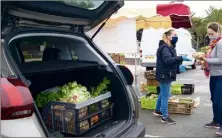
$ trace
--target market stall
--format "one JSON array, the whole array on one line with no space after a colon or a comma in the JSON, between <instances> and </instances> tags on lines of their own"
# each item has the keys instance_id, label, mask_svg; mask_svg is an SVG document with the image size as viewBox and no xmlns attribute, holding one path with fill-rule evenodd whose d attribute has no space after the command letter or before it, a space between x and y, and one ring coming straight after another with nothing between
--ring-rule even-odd
<instances>
[{"instance_id":1,"label":"market stall","mask_svg":"<svg viewBox=\"0 0 222 138\"><path fill-rule=\"evenodd\" d=\"M142 28L163 28L167 29L168 28L188 28L192 26L190 18L190 11L189 7L181 3L172 3L168 4L160 4L153 8L142 8L138 9L134 8L135 9L122 8L106 22L106 24L101 31L95 38L94 40L101 49L108 53L123 53L126 55L130 56L130 58L134 58L135 62L135 79L137 75L136 71L136 67L139 56L139 48L140 42L137 42L136 31ZM90 32L86 32L91 36L98 28L98 27ZM137 87L137 83L135 80L135 84Z\"/></svg>"}]
</instances>

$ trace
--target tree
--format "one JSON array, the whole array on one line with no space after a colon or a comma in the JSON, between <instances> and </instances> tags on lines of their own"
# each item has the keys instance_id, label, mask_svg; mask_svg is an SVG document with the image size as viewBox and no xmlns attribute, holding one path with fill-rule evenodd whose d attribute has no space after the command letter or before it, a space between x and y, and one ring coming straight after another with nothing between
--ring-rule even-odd
<instances>
[{"instance_id":1,"label":"tree","mask_svg":"<svg viewBox=\"0 0 222 138\"><path fill-rule=\"evenodd\" d=\"M206 24L204 20L202 18L198 17L193 17L192 19L192 23L193 25L191 29L190 30L192 36L195 43L196 49L199 49L200 46L204 45L204 41L205 43L204 39L206 35Z\"/></svg>"},{"instance_id":2,"label":"tree","mask_svg":"<svg viewBox=\"0 0 222 138\"><path fill-rule=\"evenodd\" d=\"M222 24L222 7L221 9L217 9L211 6L210 6L208 10L206 10L206 17L202 18L203 17L194 17L195 13L192 13L192 21L193 27L190 29L189 30L192 35L197 50L203 46L206 46L206 40L205 42L207 31L207 24L211 22L220 22L218 23Z\"/></svg>"},{"instance_id":3,"label":"tree","mask_svg":"<svg viewBox=\"0 0 222 138\"><path fill-rule=\"evenodd\" d=\"M208 10L206 10L207 17L205 18L206 22L217 22L222 23L222 17L221 19L222 15L222 8L220 9L216 9L215 7L211 6L210 6Z\"/></svg>"}]
</instances>

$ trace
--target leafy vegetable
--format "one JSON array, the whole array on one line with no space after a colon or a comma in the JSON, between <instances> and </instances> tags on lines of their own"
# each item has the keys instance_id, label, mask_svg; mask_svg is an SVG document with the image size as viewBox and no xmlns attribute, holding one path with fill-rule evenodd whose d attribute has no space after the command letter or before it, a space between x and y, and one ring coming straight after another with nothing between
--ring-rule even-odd
<instances>
[{"instance_id":1,"label":"leafy vegetable","mask_svg":"<svg viewBox=\"0 0 222 138\"><path fill-rule=\"evenodd\" d=\"M105 77L101 83L95 88L93 88L95 87L91 88L91 93L92 97L96 97L100 95L105 93L106 91L104 90L107 90L108 86L106 85L110 84L110 80L109 80Z\"/></svg>"},{"instance_id":2,"label":"leafy vegetable","mask_svg":"<svg viewBox=\"0 0 222 138\"><path fill-rule=\"evenodd\" d=\"M58 97L58 96L57 92L43 92L39 94L38 94L36 98L36 101L35 101L38 107L42 107L48 103L48 102L53 101L57 101Z\"/></svg>"},{"instance_id":3,"label":"leafy vegetable","mask_svg":"<svg viewBox=\"0 0 222 138\"><path fill-rule=\"evenodd\" d=\"M54 101L58 101L72 103L78 103L83 102L93 97L96 97L106 92L105 90L109 87L106 86L111 83L110 82L107 78L104 78L102 82L95 88L92 88L92 94L90 94L89 90L88 92L86 87L79 84L75 81L73 82L69 82L69 83L64 85L61 87L56 87L52 89L44 91L37 95L36 100L35 100L38 107L40 107L40 108L47 104L49 102Z\"/></svg>"},{"instance_id":4,"label":"leafy vegetable","mask_svg":"<svg viewBox=\"0 0 222 138\"><path fill-rule=\"evenodd\" d=\"M74 83L69 83L65 85L62 87L62 91L60 93L60 97L61 95L60 101L74 103L79 103L87 100L91 98L91 96L89 92L88 92L86 87L76 83L77 82L72 82Z\"/></svg>"},{"instance_id":5,"label":"leafy vegetable","mask_svg":"<svg viewBox=\"0 0 222 138\"><path fill-rule=\"evenodd\" d=\"M37 95L36 99L36 103L38 107L42 107L49 102L54 101L60 101L72 103L79 103L87 100L92 97L91 96L89 92L88 92L86 87L82 86L76 82L71 82L61 87L57 87L56 91L54 88L52 91L48 91L42 92L41 93Z\"/></svg>"}]
</instances>

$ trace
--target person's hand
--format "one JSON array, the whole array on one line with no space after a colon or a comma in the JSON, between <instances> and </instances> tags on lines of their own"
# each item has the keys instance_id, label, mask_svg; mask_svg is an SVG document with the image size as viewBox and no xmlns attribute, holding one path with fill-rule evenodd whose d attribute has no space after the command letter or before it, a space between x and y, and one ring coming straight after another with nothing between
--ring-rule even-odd
<instances>
[{"instance_id":1,"label":"person's hand","mask_svg":"<svg viewBox=\"0 0 222 138\"><path fill-rule=\"evenodd\" d=\"M182 56L182 60L185 61L192 61L192 60L184 56Z\"/></svg>"},{"instance_id":2,"label":"person's hand","mask_svg":"<svg viewBox=\"0 0 222 138\"><path fill-rule=\"evenodd\" d=\"M201 68L203 68L204 69L206 65L206 61L202 60L198 60L197 63L197 64L201 66Z\"/></svg>"},{"instance_id":3,"label":"person's hand","mask_svg":"<svg viewBox=\"0 0 222 138\"><path fill-rule=\"evenodd\" d=\"M203 56L199 59L202 61L206 61L206 57Z\"/></svg>"}]
</instances>

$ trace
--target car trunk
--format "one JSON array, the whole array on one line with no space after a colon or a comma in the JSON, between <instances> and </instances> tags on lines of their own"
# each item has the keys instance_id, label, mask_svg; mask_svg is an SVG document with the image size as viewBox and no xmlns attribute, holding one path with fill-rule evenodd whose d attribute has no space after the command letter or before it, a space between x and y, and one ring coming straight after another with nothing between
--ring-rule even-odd
<instances>
[{"instance_id":1,"label":"car trunk","mask_svg":"<svg viewBox=\"0 0 222 138\"><path fill-rule=\"evenodd\" d=\"M111 93L111 100L114 105L113 110L113 115L111 120L107 121L87 132L81 136L94 136L105 132L113 128L117 129L117 126L121 127L129 120L130 112L129 113L130 108L128 103L127 95L117 75L111 70L109 66L104 65L100 65L96 62L89 61L85 61L77 60L79 61L67 60L56 60L58 61L51 60L53 61L48 61L40 62L42 61L25 62L17 65L25 78L31 82L31 84L29 87L33 97L35 99L38 94L45 90L58 86L62 86L70 82L76 81L77 83L87 87L88 91L92 87L96 87L103 79L105 77L109 79L111 83L108 89ZM17 44L17 40L14 40L11 44L10 48L13 55L13 44ZM70 40L65 40L61 38L57 38L57 42L58 40L64 43ZM73 136L71 135L63 134L66 136ZM41 109L38 110L42 113ZM30 38L33 40L36 38ZM23 41L21 38L19 41ZM16 57L14 57L14 58L16 62Z\"/></svg>"},{"instance_id":2,"label":"car trunk","mask_svg":"<svg viewBox=\"0 0 222 138\"><path fill-rule=\"evenodd\" d=\"M49 88L51 88L57 86L61 86L68 83L69 82L76 81L89 89L90 89L91 86L96 86L101 82L104 77L107 77L111 82L111 84L109 90L111 91L112 97L112 102L114 103L113 114L113 119L105 124L101 125L101 127L97 127L89 133L94 135L97 133L101 133L101 130L112 127L112 125L116 125L117 122L128 120L129 116L129 110L127 103L128 103L126 97L124 93L121 85L118 80L113 73L108 72L105 70L100 69L96 68L86 68L81 70L71 71L57 72L51 73L47 73L35 75L27 75L26 78L30 80L32 84L31 83L30 89L34 99L38 93ZM89 134L85 133L85 135L89 136Z\"/></svg>"}]
</instances>

